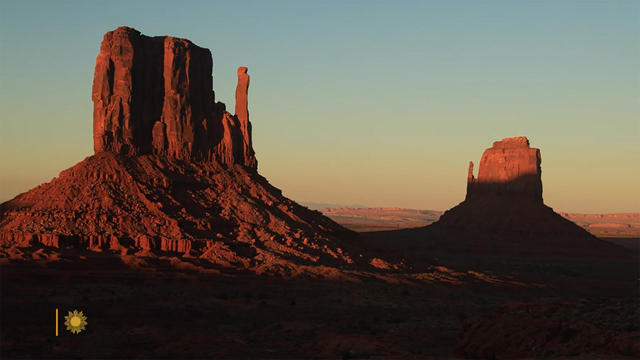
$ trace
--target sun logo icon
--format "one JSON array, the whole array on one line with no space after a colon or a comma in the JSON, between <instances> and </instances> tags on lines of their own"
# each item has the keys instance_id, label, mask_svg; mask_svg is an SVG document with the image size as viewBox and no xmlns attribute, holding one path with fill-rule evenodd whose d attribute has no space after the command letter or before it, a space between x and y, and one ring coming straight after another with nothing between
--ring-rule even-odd
<instances>
[{"instance_id":1,"label":"sun logo icon","mask_svg":"<svg viewBox=\"0 0 640 360\"><path fill-rule=\"evenodd\" d=\"M84 316L82 311L73 310L73 312L69 311L67 316L65 316L65 321L66 329L72 333L77 334L84 330L86 325L88 324L86 315Z\"/></svg>"}]
</instances>

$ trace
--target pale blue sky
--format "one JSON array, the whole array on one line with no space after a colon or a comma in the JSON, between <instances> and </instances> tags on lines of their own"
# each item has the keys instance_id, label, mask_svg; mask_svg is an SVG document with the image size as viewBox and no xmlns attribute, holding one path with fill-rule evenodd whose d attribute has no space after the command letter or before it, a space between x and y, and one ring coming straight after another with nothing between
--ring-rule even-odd
<instances>
[{"instance_id":1,"label":"pale blue sky","mask_svg":"<svg viewBox=\"0 0 640 360\"><path fill-rule=\"evenodd\" d=\"M233 109L236 66L247 65L252 78L249 103L260 172L293 200L445 210L463 200L468 160L478 161L483 150L502 137L525 135L541 151L545 202L557 210L583 212L640 211L640 35L639 1L246 1L12 1L0 2L0 200L6 200L49 179L92 153L92 107L90 93L94 62L104 33L126 24L148 35L183 36L212 51L214 58L214 84L217 98Z\"/></svg>"}]
</instances>

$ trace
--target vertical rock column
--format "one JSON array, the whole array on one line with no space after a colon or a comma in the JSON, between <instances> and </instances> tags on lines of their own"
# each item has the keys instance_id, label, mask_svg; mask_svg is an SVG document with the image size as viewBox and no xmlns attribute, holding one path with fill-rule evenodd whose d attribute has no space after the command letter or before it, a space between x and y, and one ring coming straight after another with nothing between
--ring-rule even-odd
<instances>
[{"instance_id":1,"label":"vertical rock column","mask_svg":"<svg viewBox=\"0 0 640 360\"><path fill-rule=\"evenodd\" d=\"M472 161L470 161L469 164L467 182L467 194L469 194L469 193L474 185L476 179L475 178L473 174L474 165Z\"/></svg>"},{"instance_id":2,"label":"vertical rock column","mask_svg":"<svg viewBox=\"0 0 640 360\"><path fill-rule=\"evenodd\" d=\"M164 66L163 70L164 86L164 98L162 114L160 121L164 126L155 124L153 132L160 135L163 127L165 131L166 149L158 149L161 153L165 151L169 157L185 160L193 158L204 159L210 156L212 138L208 138L207 129L215 125L209 123L213 121L214 95L212 85L212 59L210 50L199 47L184 39L164 37ZM163 139L162 137L153 143L160 145Z\"/></svg>"},{"instance_id":3,"label":"vertical rock column","mask_svg":"<svg viewBox=\"0 0 640 360\"><path fill-rule=\"evenodd\" d=\"M138 81L140 77L136 76L137 63L143 61L142 52L144 37L134 29L123 27L105 34L96 63L92 92L92 99L94 103L94 152L109 151L117 153L136 154L140 152L140 146L144 139L134 139L137 128L145 125L135 119L135 91L140 91Z\"/></svg>"},{"instance_id":4,"label":"vertical rock column","mask_svg":"<svg viewBox=\"0 0 640 360\"><path fill-rule=\"evenodd\" d=\"M236 91L236 103L235 109L242 137L242 144L241 144L244 161L244 165L253 168L257 167L257 162L255 158L255 154L252 147L252 143L251 124L249 120L248 103L248 99L247 101L250 78L247 72L248 68L243 66L242 66L237 69L238 81Z\"/></svg>"}]
</instances>

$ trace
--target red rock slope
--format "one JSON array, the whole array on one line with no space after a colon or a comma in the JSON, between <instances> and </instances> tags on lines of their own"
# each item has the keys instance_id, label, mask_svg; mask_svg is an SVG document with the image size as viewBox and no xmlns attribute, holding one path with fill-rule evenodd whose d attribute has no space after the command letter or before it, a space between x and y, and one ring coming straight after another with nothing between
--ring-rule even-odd
<instances>
[{"instance_id":1,"label":"red rock slope","mask_svg":"<svg viewBox=\"0 0 640 360\"><path fill-rule=\"evenodd\" d=\"M226 112L224 104L214 101L211 52L186 40L170 37L148 37L131 28L122 27L105 34L96 63L92 97L94 104L94 155L64 171L56 178L0 205L0 244L5 247L46 245L56 247L148 255L166 252L205 259L215 264L256 270L285 269L290 272L296 265L351 265L360 254L351 255L344 239L351 236L350 232L318 212L307 209L286 198L257 173L257 164L252 146L247 104L249 80L246 67L239 67L236 97L236 116Z\"/></svg>"}]
</instances>

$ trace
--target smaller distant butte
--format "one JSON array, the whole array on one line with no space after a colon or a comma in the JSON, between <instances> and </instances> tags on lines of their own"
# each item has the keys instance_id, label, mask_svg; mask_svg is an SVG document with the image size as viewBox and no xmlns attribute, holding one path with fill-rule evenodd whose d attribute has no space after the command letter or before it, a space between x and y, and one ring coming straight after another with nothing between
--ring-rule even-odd
<instances>
[{"instance_id":1,"label":"smaller distant butte","mask_svg":"<svg viewBox=\"0 0 640 360\"><path fill-rule=\"evenodd\" d=\"M541 155L539 149L531 148L527 137L519 136L494 142L492 147L485 150L481 158L477 179L473 173L473 162L469 163L467 178L467 193L464 201L456 206L444 212L438 221L426 227L425 237L433 239L439 238L444 242L438 242L439 246L445 248L455 248L459 251L468 251L478 254L489 252L493 254L563 256L625 256L626 252L616 246L597 238L582 228L558 214L542 202Z\"/></svg>"},{"instance_id":2,"label":"smaller distant butte","mask_svg":"<svg viewBox=\"0 0 640 360\"><path fill-rule=\"evenodd\" d=\"M494 142L492 147L485 150L481 159L477 179L473 175L473 162L470 162L469 167L467 191L467 199L479 196L525 197L538 202L542 203L541 158L539 149L531 148L527 137L517 137L507 138Z\"/></svg>"}]
</instances>

